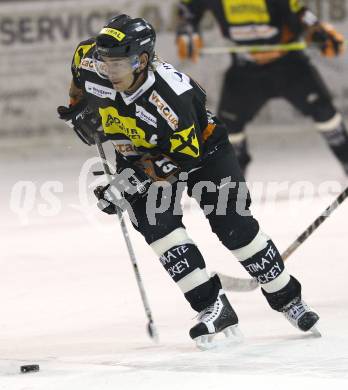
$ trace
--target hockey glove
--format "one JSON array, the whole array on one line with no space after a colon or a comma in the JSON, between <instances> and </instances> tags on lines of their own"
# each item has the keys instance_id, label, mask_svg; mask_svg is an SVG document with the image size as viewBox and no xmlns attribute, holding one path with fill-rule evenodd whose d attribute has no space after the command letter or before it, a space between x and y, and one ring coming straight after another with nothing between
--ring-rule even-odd
<instances>
[{"instance_id":1,"label":"hockey glove","mask_svg":"<svg viewBox=\"0 0 348 390\"><path fill-rule=\"evenodd\" d=\"M172 160L166 156L162 154L154 156L145 155L135 164L140 168L154 181L167 181L173 184L177 179L177 175L180 171L179 166Z\"/></svg>"},{"instance_id":2,"label":"hockey glove","mask_svg":"<svg viewBox=\"0 0 348 390\"><path fill-rule=\"evenodd\" d=\"M118 210L123 211L130 207L139 199L146 195L147 192L152 183L152 181L142 170L135 166L133 168L129 167L122 170L114 176L109 184L105 186L99 186L93 191L98 200L97 206L102 211L108 214L116 214Z\"/></svg>"},{"instance_id":3,"label":"hockey glove","mask_svg":"<svg viewBox=\"0 0 348 390\"><path fill-rule=\"evenodd\" d=\"M329 57L333 57L342 54L344 50L344 39L343 35L337 32L334 27L329 24L325 23L317 23L310 28L308 32L307 41L319 44L320 49L323 56Z\"/></svg>"},{"instance_id":4,"label":"hockey glove","mask_svg":"<svg viewBox=\"0 0 348 390\"><path fill-rule=\"evenodd\" d=\"M95 145L94 135L95 133L101 125L101 120L99 116L88 107L87 101L83 99L76 104L70 107L60 106L57 109L58 114L60 119L64 120L75 132L78 136L85 144L90 145Z\"/></svg>"}]
</instances>

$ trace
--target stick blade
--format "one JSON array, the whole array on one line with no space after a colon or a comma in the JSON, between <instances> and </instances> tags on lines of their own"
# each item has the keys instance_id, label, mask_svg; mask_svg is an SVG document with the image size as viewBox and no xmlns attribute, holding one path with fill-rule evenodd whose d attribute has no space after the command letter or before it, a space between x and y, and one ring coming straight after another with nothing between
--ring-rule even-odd
<instances>
[{"instance_id":1,"label":"stick blade","mask_svg":"<svg viewBox=\"0 0 348 390\"><path fill-rule=\"evenodd\" d=\"M152 338L155 343L158 343L159 341L159 336L156 328L153 321L152 320L148 323L147 327L147 331L150 337L151 338Z\"/></svg>"}]
</instances>

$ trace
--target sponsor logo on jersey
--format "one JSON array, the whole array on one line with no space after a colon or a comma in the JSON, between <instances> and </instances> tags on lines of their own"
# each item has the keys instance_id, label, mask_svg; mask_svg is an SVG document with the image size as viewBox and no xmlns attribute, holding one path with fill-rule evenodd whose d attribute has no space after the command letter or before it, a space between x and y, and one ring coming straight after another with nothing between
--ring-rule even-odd
<instances>
[{"instance_id":1,"label":"sponsor logo on jersey","mask_svg":"<svg viewBox=\"0 0 348 390\"><path fill-rule=\"evenodd\" d=\"M173 133L170 139L171 147L170 152L178 153L182 153L194 157L198 157L200 153L198 139L195 131L194 124L189 128Z\"/></svg>"},{"instance_id":2,"label":"sponsor logo on jersey","mask_svg":"<svg viewBox=\"0 0 348 390\"><path fill-rule=\"evenodd\" d=\"M156 128L157 128L157 118L151 114L142 107L137 105L135 105L136 109L136 111L135 115L143 121Z\"/></svg>"},{"instance_id":3,"label":"sponsor logo on jersey","mask_svg":"<svg viewBox=\"0 0 348 390\"><path fill-rule=\"evenodd\" d=\"M161 116L165 119L170 127L175 131L178 127L178 117L175 113L159 94L158 94L156 90L154 90L149 98L149 100L152 104L156 106L157 110Z\"/></svg>"},{"instance_id":4,"label":"sponsor logo on jersey","mask_svg":"<svg viewBox=\"0 0 348 390\"><path fill-rule=\"evenodd\" d=\"M135 156L139 155L133 143L129 140L124 139L122 140L115 140L111 142L114 144L116 150L120 153L125 156Z\"/></svg>"},{"instance_id":5,"label":"sponsor logo on jersey","mask_svg":"<svg viewBox=\"0 0 348 390\"><path fill-rule=\"evenodd\" d=\"M93 59L89 58L83 58L81 62L79 68L94 72L96 72L95 70L94 63Z\"/></svg>"},{"instance_id":6,"label":"sponsor logo on jersey","mask_svg":"<svg viewBox=\"0 0 348 390\"><path fill-rule=\"evenodd\" d=\"M105 108L99 108L99 112L101 116L103 129L106 134L122 134L126 136L131 140L135 147L142 147L150 149L155 147L155 145L146 140L146 134L144 130L137 126L136 119L131 117L122 116L115 107L110 106Z\"/></svg>"},{"instance_id":7,"label":"sponsor logo on jersey","mask_svg":"<svg viewBox=\"0 0 348 390\"><path fill-rule=\"evenodd\" d=\"M124 39L126 35L122 32L116 29L106 27L102 29L99 34L103 34L111 36L116 39L116 40L121 41Z\"/></svg>"},{"instance_id":8,"label":"sponsor logo on jersey","mask_svg":"<svg viewBox=\"0 0 348 390\"><path fill-rule=\"evenodd\" d=\"M249 25L247 26L231 26L229 30L231 37L236 41L244 41L260 39L268 39L278 34L279 32L278 28L273 26L265 25Z\"/></svg>"},{"instance_id":9,"label":"sponsor logo on jersey","mask_svg":"<svg viewBox=\"0 0 348 390\"><path fill-rule=\"evenodd\" d=\"M223 0L223 5L226 21L231 24L262 23L270 23L270 15L268 11L267 6L266 0Z\"/></svg>"},{"instance_id":10,"label":"sponsor logo on jersey","mask_svg":"<svg viewBox=\"0 0 348 390\"><path fill-rule=\"evenodd\" d=\"M85 83L85 88L87 92L96 96L100 98L104 98L115 99L116 95L116 91L113 89L100 85L87 81Z\"/></svg>"}]
</instances>

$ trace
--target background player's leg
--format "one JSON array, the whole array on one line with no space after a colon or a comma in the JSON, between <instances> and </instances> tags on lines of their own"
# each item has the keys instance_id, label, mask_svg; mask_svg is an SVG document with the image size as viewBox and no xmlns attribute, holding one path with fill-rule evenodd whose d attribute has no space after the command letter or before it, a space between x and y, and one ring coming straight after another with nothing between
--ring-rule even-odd
<instances>
[{"instance_id":1,"label":"background player's leg","mask_svg":"<svg viewBox=\"0 0 348 390\"><path fill-rule=\"evenodd\" d=\"M310 62L308 58L303 56L296 56L293 61L284 65L284 73L286 76L287 84L283 91L283 96L305 115L312 117L315 122L317 128L340 163L348 176L348 134L346 126L341 114L336 109L333 104L332 99L327 87L318 71Z\"/></svg>"},{"instance_id":2,"label":"background player's leg","mask_svg":"<svg viewBox=\"0 0 348 390\"><path fill-rule=\"evenodd\" d=\"M326 141L328 145L341 164L347 176L348 174L348 133L346 125L340 113L335 112L331 118L326 121L322 121L316 120L316 126L319 131Z\"/></svg>"},{"instance_id":3,"label":"background player's leg","mask_svg":"<svg viewBox=\"0 0 348 390\"><path fill-rule=\"evenodd\" d=\"M246 169L251 160L251 157L248 150L248 145L245 130L246 124L251 121L258 112L262 106L269 98L268 94L267 81L264 75L260 74L260 69L252 64L242 66L232 65L226 72L224 77L218 110L218 116L227 126L229 134L229 141L234 147L239 164L244 174L246 173Z\"/></svg>"}]
</instances>

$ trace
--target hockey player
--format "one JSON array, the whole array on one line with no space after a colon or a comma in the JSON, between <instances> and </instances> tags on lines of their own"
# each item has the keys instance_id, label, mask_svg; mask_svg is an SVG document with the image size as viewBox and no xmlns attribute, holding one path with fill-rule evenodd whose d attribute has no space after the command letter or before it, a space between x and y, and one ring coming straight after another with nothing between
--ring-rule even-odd
<instances>
[{"instance_id":1,"label":"hockey player","mask_svg":"<svg viewBox=\"0 0 348 390\"><path fill-rule=\"evenodd\" d=\"M183 225L181 213L176 212L182 191L178 191L183 179L187 182L188 194L197 198L203 210L208 205L215 208L207 216L213 231L252 276L258 279L262 286L262 291L272 309L284 314L293 325L303 331L313 330L319 316L301 299L301 285L297 279L289 274L274 243L260 228L258 223L249 211L250 199L247 193L244 214L238 210L244 180L228 138L225 126L205 108L206 96L204 90L192 79L161 60L155 55L155 32L152 26L143 19L120 15L110 20L95 38L80 43L75 52L72 63L71 106L57 108L60 118L70 123L83 141L89 145L94 143L93 133L102 126L104 140L109 140L115 145L117 165L115 184L125 171L133 177L129 182L139 184L134 191L122 192L136 218L134 225L157 255L170 276L178 286L193 309L199 313L198 322L190 331L190 335L202 349L213 346L212 338L221 331L227 335L237 335L238 318L222 289L218 276L209 277L202 255ZM148 217L147 206L153 185L149 187L149 182L157 184L164 179L173 190L168 208L157 214L155 223ZM100 207L109 214L115 214L123 202L111 201L112 184L95 190ZM225 210L217 213L219 189L225 188Z\"/></svg>"},{"instance_id":2,"label":"hockey player","mask_svg":"<svg viewBox=\"0 0 348 390\"><path fill-rule=\"evenodd\" d=\"M303 51L274 51L267 52L232 54L232 65L226 71L221 92L218 115L226 124L229 131L229 140L234 147L241 167L244 171L251 160L244 131L246 126L255 116L266 102L272 98L283 97L303 114L312 118L317 128L348 175L348 138L346 126L341 115L334 106L328 90L318 71ZM336 32L332 26L321 22L311 11L306 8L301 0L182 0L179 5L179 21L177 31L178 54L181 59L190 58L195 62L198 58L202 42L199 30L200 21L205 11L210 10L217 21L224 37L231 40L238 45L258 45L283 44L298 41L303 34L308 41L317 44L324 56L333 57L342 53L344 41L342 35Z\"/></svg>"}]
</instances>

